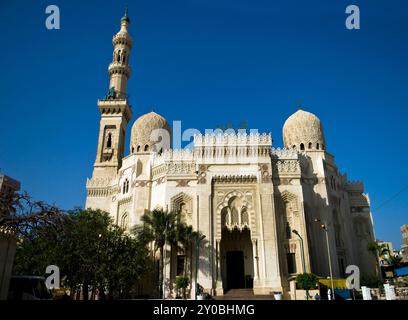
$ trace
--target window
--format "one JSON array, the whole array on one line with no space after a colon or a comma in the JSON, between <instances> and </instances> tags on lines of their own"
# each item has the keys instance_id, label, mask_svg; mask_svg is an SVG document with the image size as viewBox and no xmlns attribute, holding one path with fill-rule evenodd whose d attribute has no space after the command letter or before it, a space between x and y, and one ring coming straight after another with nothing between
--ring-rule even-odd
<instances>
[{"instance_id":1,"label":"window","mask_svg":"<svg viewBox=\"0 0 408 320\"><path fill-rule=\"evenodd\" d=\"M319 143L316 144L316 149L319 150Z\"/></svg>"},{"instance_id":2,"label":"window","mask_svg":"<svg viewBox=\"0 0 408 320\"><path fill-rule=\"evenodd\" d=\"M132 146L131 151L132 155L134 152L134 146Z\"/></svg>"},{"instance_id":3,"label":"window","mask_svg":"<svg viewBox=\"0 0 408 320\"><path fill-rule=\"evenodd\" d=\"M177 258L177 276L182 276L184 274L185 262L185 256L183 255L178 255Z\"/></svg>"},{"instance_id":4,"label":"window","mask_svg":"<svg viewBox=\"0 0 408 320\"><path fill-rule=\"evenodd\" d=\"M141 145L137 146L137 152L140 152L141 146L139 146Z\"/></svg>"},{"instance_id":5,"label":"window","mask_svg":"<svg viewBox=\"0 0 408 320\"><path fill-rule=\"evenodd\" d=\"M291 274L296 273L296 258L295 253L287 253L287 261L288 273Z\"/></svg>"},{"instance_id":6,"label":"window","mask_svg":"<svg viewBox=\"0 0 408 320\"><path fill-rule=\"evenodd\" d=\"M144 150L144 151L148 151L149 146L147 145L145 145Z\"/></svg>"},{"instance_id":7,"label":"window","mask_svg":"<svg viewBox=\"0 0 408 320\"><path fill-rule=\"evenodd\" d=\"M130 180L126 179L123 184L122 193L124 194L128 192L129 190L129 181Z\"/></svg>"},{"instance_id":8,"label":"window","mask_svg":"<svg viewBox=\"0 0 408 320\"><path fill-rule=\"evenodd\" d=\"M308 149L312 149L312 143L310 142L308 146Z\"/></svg>"},{"instance_id":9,"label":"window","mask_svg":"<svg viewBox=\"0 0 408 320\"><path fill-rule=\"evenodd\" d=\"M110 132L107 137L107 142L106 146L107 148L111 148L112 146L112 135Z\"/></svg>"},{"instance_id":10,"label":"window","mask_svg":"<svg viewBox=\"0 0 408 320\"><path fill-rule=\"evenodd\" d=\"M305 150L305 147L303 143L301 143L300 146L300 150Z\"/></svg>"},{"instance_id":11,"label":"window","mask_svg":"<svg viewBox=\"0 0 408 320\"><path fill-rule=\"evenodd\" d=\"M286 227L285 232L286 230L286 237L287 239L291 239L292 237L292 232L291 227L289 223L290 222L286 222L286 226L284 227Z\"/></svg>"}]
</instances>

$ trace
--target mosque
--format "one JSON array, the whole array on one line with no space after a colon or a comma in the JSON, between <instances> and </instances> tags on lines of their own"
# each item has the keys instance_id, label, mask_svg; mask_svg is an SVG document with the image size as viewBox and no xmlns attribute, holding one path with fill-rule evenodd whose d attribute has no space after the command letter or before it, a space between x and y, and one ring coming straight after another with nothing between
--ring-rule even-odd
<instances>
[{"instance_id":1,"label":"mosque","mask_svg":"<svg viewBox=\"0 0 408 320\"><path fill-rule=\"evenodd\" d=\"M128 125L134 115L127 96L127 82L131 74L129 63L133 41L129 33L130 20L126 12L121 21L120 31L113 37L113 58L109 68L110 83L107 95L98 101L100 125L96 156L92 177L86 183L87 194L86 207L105 210L110 214L115 223L127 229L139 223L142 215L155 208L180 211L183 220L205 235L205 244L193 254L199 254L198 270L190 263L193 295L196 281L211 295L222 295L233 288L252 288L255 294L269 294L276 291L294 296L294 279L298 273L312 272L321 277L343 277L347 265L358 265L361 274L373 275L376 271L376 259L367 251L367 244L375 239L369 199L362 182L351 182L338 169L333 155L328 152L322 124L318 116L300 109L287 119L283 127L283 149L273 148L271 134L262 133L242 134L211 134L195 135L192 149L175 150L171 148L171 128L166 119L154 112L142 115L133 123L130 134L130 150L125 154L125 142ZM165 279L172 284L186 261L185 255L176 248L168 248Z\"/></svg>"}]
</instances>

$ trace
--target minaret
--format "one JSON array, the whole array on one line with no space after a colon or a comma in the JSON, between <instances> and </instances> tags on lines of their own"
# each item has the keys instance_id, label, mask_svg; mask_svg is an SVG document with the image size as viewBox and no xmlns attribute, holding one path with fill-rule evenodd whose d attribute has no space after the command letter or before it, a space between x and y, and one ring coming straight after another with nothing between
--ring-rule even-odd
<instances>
[{"instance_id":1,"label":"minaret","mask_svg":"<svg viewBox=\"0 0 408 320\"><path fill-rule=\"evenodd\" d=\"M126 8L125 15L121 18L121 29L112 39L114 49L113 54L113 60L108 69L110 78L108 91L104 98L98 100L98 106L101 116L96 160L94 166L93 177L103 178L114 177L121 165L122 159L124 155L125 139L127 125L132 117L132 112L128 101L126 92L127 82L130 76L129 58L132 45L132 40L128 32L128 28L130 21Z\"/></svg>"}]
</instances>

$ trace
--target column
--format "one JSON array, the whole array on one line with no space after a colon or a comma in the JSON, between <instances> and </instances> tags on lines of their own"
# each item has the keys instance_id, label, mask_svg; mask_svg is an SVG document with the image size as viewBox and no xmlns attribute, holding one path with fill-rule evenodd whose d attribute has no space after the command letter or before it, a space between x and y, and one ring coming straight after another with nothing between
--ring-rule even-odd
<instances>
[{"instance_id":1,"label":"column","mask_svg":"<svg viewBox=\"0 0 408 320\"><path fill-rule=\"evenodd\" d=\"M252 239L253 255L254 267L254 281L258 279L258 260L257 245L257 241L256 239Z\"/></svg>"}]
</instances>

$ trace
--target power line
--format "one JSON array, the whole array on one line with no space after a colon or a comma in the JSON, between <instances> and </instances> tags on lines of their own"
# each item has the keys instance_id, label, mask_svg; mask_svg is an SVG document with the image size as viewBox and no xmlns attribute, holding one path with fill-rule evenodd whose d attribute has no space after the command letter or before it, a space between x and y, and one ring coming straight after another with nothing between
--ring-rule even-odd
<instances>
[{"instance_id":1,"label":"power line","mask_svg":"<svg viewBox=\"0 0 408 320\"><path fill-rule=\"evenodd\" d=\"M406 190L408 189L408 185L407 185L395 194L386 200L374 209L373 208L372 212L376 211L384 206L396 198Z\"/></svg>"}]
</instances>

